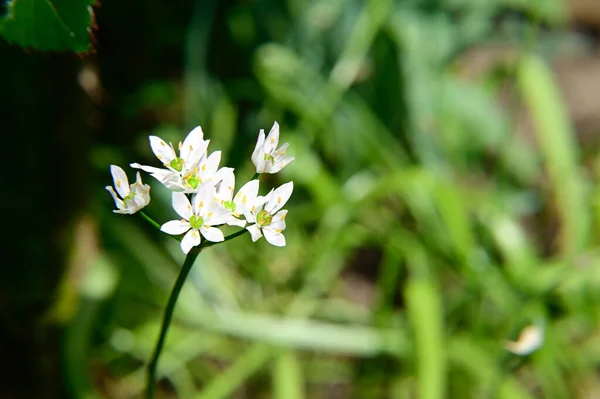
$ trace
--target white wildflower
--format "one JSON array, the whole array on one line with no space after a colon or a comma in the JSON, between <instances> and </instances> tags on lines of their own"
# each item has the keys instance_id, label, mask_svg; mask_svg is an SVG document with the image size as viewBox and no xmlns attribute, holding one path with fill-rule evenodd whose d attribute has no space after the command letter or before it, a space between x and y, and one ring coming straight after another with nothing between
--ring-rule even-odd
<instances>
[{"instance_id":1,"label":"white wildflower","mask_svg":"<svg viewBox=\"0 0 600 399\"><path fill-rule=\"evenodd\" d=\"M152 150L159 160L162 162L166 169L142 165L135 163L131 164L131 167L141 169L149 173L168 188L174 190L181 190L187 192L194 192L201 183L197 178L196 173L196 169L203 156L205 155L210 140L203 140L203 132L200 125L190 132L184 141L179 143L179 155L178 157L171 143L168 144L157 136L150 136L149 139Z\"/></svg>"},{"instance_id":2,"label":"white wildflower","mask_svg":"<svg viewBox=\"0 0 600 399\"><path fill-rule=\"evenodd\" d=\"M191 248L200 244L202 234L208 241L217 242L224 241L223 233L218 228L210 226L225 224L231 213L220 206L212 200L214 193L214 186L209 183L200 186L191 203L185 194L180 192L172 192L172 203L174 210L184 219L180 220L174 220L167 222L161 226L161 231L174 235L186 233L181 242L181 248L183 252L187 254Z\"/></svg>"},{"instance_id":3,"label":"white wildflower","mask_svg":"<svg viewBox=\"0 0 600 399\"><path fill-rule=\"evenodd\" d=\"M257 198L250 211L246 215L248 223L254 223L247 227L251 235L253 243L256 241L264 234L266 240L273 245L282 247L286 245L286 241L282 232L286 227L285 218L287 214L287 210L280 210L288 200L292 193L293 189L293 182L289 182L272 191L266 196Z\"/></svg>"},{"instance_id":4,"label":"white wildflower","mask_svg":"<svg viewBox=\"0 0 600 399\"><path fill-rule=\"evenodd\" d=\"M259 185L259 180L253 180L245 184L234 197L235 177L232 168L222 168L214 178L220 180L214 200L230 211L230 216L226 224L242 227L246 226L246 221L239 218L243 215L245 216L253 209L258 195Z\"/></svg>"},{"instance_id":5,"label":"white wildflower","mask_svg":"<svg viewBox=\"0 0 600 399\"><path fill-rule=\"evenodd\" d=\"M256 167L256 173L269 173L273 174L278 172L296 158L285 155L289 143L285 143L278 149L276 149L279 141L279 126L276 121L265 140L265 134L263 129L260 130L258 140L252 155L252 161Z\"/></svg>"},{"instance_id":6,"label":"white wildflower","mask_svg":"<svg viewBox=\"0 0 600 399\"><path fill-rule=\"evenodd\" d=\"M110 186L105 187L109 192L113 198L117 208L119 208L112 212L124 214L133 214L146 206L150 201L150 197L149 193L150 189L149 185L143 184L139 172L137 174L137 178L135 183L130 185L127 176L122 168L112 164L110 168L116 190L116 191Z\"/></svg>"}]
</instances>

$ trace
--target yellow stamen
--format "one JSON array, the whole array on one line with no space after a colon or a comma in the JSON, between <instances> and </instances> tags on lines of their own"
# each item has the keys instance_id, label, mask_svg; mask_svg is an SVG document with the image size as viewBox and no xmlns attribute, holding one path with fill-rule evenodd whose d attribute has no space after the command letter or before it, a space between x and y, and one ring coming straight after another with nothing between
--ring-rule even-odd
<instances>
[{"instance_id":1,"label":"yellow stamen","mask_svg":"<svg viewBox=\"0 0 600 399\"><path fill-rule=\"evenodd\" d=\"M247 198L245 194L244 197L242 199L242 204L246 204L247 200Z\"/></svg>"},{"instance_id":2,"label":"yellow stamen","mask_svg":"<svg viewBox=\"0 0 600 399\"><path fill-rule=\"evenodd\" d=\"M119 187L120 187L121 183L121 181L119 178L116 183L116 186Z\"/></svg>"},{"instance_id":3,"label":"yellow stamen","mask_svg":"<svg viewBox=\"0 0 600 399\"><path fill-rule=\"evenodd\" d=\"M277 197L279 198L277 199L278 203L281 203L281 197Z\"/></svg>"}]
</instances>

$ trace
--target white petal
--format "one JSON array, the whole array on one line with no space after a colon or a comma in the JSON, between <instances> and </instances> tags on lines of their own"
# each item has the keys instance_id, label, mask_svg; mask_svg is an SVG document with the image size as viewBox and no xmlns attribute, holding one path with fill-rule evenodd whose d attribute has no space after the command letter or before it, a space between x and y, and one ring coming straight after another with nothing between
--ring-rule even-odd
<instances>
[{"instance_id":1,"label":"white petal","mask_svg":"<svg viewBox=\"0 0 600 399\"><path fill-rule=\"evenodd\" d=\"M221 230L217 229L219 228L202 226L200 230L203 236L209 241L216 242L220 242L224 241L224 236Z\"/></svg>"},{"instance_id":2,"label":"white petal","mask_svg":"<svg viewBox=\"0 0 600 399\"><path fill-rule=\"evenodd\" d=\"M174 209L180 216L188 221L193 214L191 205L186 195L180 192L173 192L172 195L172 205Z\"/></svg>"},{"instance_id":3,"label":"white petal","mask_svg":"<svg viewBox=\"0 0 600 399\"><path fill-rule=\"evenodd\" d=\"M214 176L218 169L222 154L221 151L215 151L209 155L205 162L199 165L200 169L199 173L203 181L207 181L213 179Z\"/></svg>"},{"instance_id":4,"label":"white petal","mask_svg":"<svg viewBox=\"0 0 600 399\"><path fill-rule=\"evenodd\" d=\"M121 198L125 198L129 194L130 190L128 179L123 169L115 165L111 165L110 168L116 190Z\"/></svg>"},{"instance_id":5,"label":"white petal","mask_svg":"<svg viewBox=\"0 0 600 399\"><path fill-rule=\"evenodd\" d=\"M246 225L246 221L241 219L239 219L232 215L230 215L226 222L227 225L234 226L243 227Z\"/></svg>"},{"instance_id":6,"label":"white petal","mask_svg":"<svg viewBox=\"0 0 600 399\"><path fill-rule=\"evenodd\" d=\"M191 250L191 248L200 244L201 240L198 230L192 229L184 236L181 242L181 247L182 251L186 254Z\"/></svg>"},{"instance_id":7,"label":"white petal","mask_svg":"<svg viewBox=\"0 0 600 399\"><path fill-rule=\"evenodd\" d=\"M136 196L140 196L146 200L146 204L149 203L150 198L149 194L150 190L150 186L146 184L143 184L140 173L138 171L137 175L136 182L130 186L130 188L131 192L135 193Z\"/></svg>"},{"instance_id":8,"label":"white petal","mask_svg":"<svg viewBox=\"0 0 600 399\"><path fill-rule=\"evenodd\" d=\"M124 209L113 210L114 213L123 214L132 214L131 210L126 208Z\"/></svg>"},{"instance_id":9,"label":"white petal","mask_svg":"<svg viewBox=\"0 0 600 399\"><path fill-rule=\"evenodd\" d=\"M167 169L157 168L136 163L133 163L129 165L133 168L144 170L149 173L160 182L170 189L179 190L183 189L180 174Z\"/></svg>"},{"instance_id":10,"label":"white petal","mask_svg":"<svg viewBox=\"0 0 600 399\"><path fill-rule=\"evenodd\" d=\"M129 165L133 168L140 169L141 169L149 173L161 175L162 174L170 174L174 173L172 171L163 169L150 166L142 165L138 163L133 163Z\"/></svg>"},{"instance_id":11,"label":"white petal","mask_svg":"<svg viewBox=\"0 0 600 399\"><path fill-rule=\"evenodd\" d=\"M173 220L163 224L160 229L162 231L168 234L173 235L179 235L184 233L190 229L191 227L187 221L177 220Z\"/></svg>"},{"instance_id":12,"label":"white petal","mask_svg":"<svg viewBox=\"0 0 600 399\"><path fill-rule=\"evenodd\" d=\"M262 236L260 228L255 224L254 224L247 227L245 228L250 232L252 240L254 242L256 242Z\"/></svg>"},{"instance_id":13,"label":"white petal","mask_svg":"<svg viewBox=\"0 0 600 399\"><path fill-rule=\"evenodd\" d=\"M245 209L244 215L249 223L256 223L256 215L263 209L266 202L269 196L269 194L266 196L257 196L253 205L249 209ZM270 195L273 192L271 191Z\"/></svg>"},{"instance_id":14,"label":"white petal","mask_svg":"<svg viewBox=\"0 0 600 399\"><path fill-rule=\"evenodd\" d=\"M204 224L207 225L212 225L210 226L225 224L229 218L231 214L230 210L224 208L213 201L209 201L203 209L201 215L204 219Z\"/></svg>"},{"instance_id":15,"label":"white petal","mask_svg":"<svg viewBox=\"0 0 600 399\"><path fill-rule=\"evenodd\" d=\"M264 157L263 145L265 140L265 134L263 129L259 130L259 134L257 142L251 158L253 163L257 168Z\"/></svg>"},{"instance_id":16,"label":"white petal","mask_svg":"<svg viewBox=\"0 0 600 399\"><path fill-rule=\"evenodd\" d=\"M278 144L279 140L279 124L275 121L265 141L264 146L264 152L270 155L274 155L274 152Z\"/></svg>"},{"instance_id":17,"label":"white petal","mask_svg":"<svg viewBox=\"0 0 600 399\"><path fill-rule=\"evenodd\" d=\"M161 162L165 165L169 165L172 160L176 158L176 154L171 146L157 136L149 136L150 145L154 153Z\"/></svg>"},{"instance_id":18,"label":"white petal","mask_svg":"<svg viewBox=\"0 0 600 399\"><path fill-rule=\"evenodd\" d=\"M282 231L286 229L286 225L285 218L287 214L288 210L281 210L273 216L272 221L269 227L273 228L273 229Z\"/></svg>"},{"instance_id":19,"label":"white petal","mask_svg":"<svg viewBox=\"0 0 600 399\"><path fill-rule=\"evenodd\" d=\"M123 202L117 195L112 186L106 186L105 188L111 195L112 196L116 206L119 210L123 210L125 207L124 203Z\"/></svg>"},{"instance_id":20,"label":"white petal","mask_svg":"<svg viewBox=\"0 0 600 399\"><path fill-rule=\"evenodd\" d=\"M164 185L171 190L178 191L185 191L185 188L183 179L177 174L172 174L168 176L167 176L163 179L159 179L160 182ZM154 175L151 176L155 177Z\"/></svg>"},{"instance_id":21,"label":"white petal","mask_svg":"<svg viewBox=\"0 0 600 399\"><path fill-rule=\"evenodd\" d=\"M192 205L193 213L197 215L202 215L206 213L205 211L206 207L209 204L213 203L214 191L214 186L209 182L203 184L199 186L196 193L192 199Z\"/></svg>"},{"instance_id":22,"label":"white petal","mask_svg":"<svg viewBox=\"0 0 600 399\"><path fill-rule=\"evenodd\" d=\"M288 147L289 147L289 143L285 142L280 148L275 151L275 155L274 157L285 155L286 152Z\"/></svg>"},{"instance_id":23,"label":"white petal","mask_svg":"<svg viewBox=\"0 0 600 399\"><path fill-rule=\"evenodd\" d=\"M203 147L204 143L204 135L202 130L199 125L190 132L184 140L180 149L180 155L183 160L187 163L194 160L189 155L195 155Z\"/></svg>"},{"instance_id":24,"label":"white petal","mask_svg":"<svg viewBox=\"0 0 600 399\"><path fill-rule=\"evenodd\" d=\"M146 206L147 204L142 196L138 195L134 195L133 198L129 199L126 201L124 201L126 206L131 212L132 214L135 213Z\"/></svg>"},{"instance_id":25,"label":"white petal","mask_svg":"<svg viewBox=\"0 0 600 399\"><path fill-rule=\"evenodd\" d=\"M281 157L277 157L269 168L268 173L269 173L273 174L278 172L286 166L292 161L296 158L295 157L287 156L279 156Z\"/></svg>"},{"instance_id":26,"label":"white petal","mask_svg":"<svg viewBox=\"0 0 600 399\"><path fill-rule=\"evenodd\" d=\"M244 215L248 223L256 223L256 214L263 208L255 208L255 211L248 211L244 213Z\"/></svg>"},{"instance_id":27,"label":"white petal","mask_svg":"<svg viewBox=\"0 0 600 399\"><path fill-rule=\"evenodd\" d=\"M217 198L221 201L231 201L233 197L235 182L234 169L225 167L218 170L215 174L213 178L213 183L219 183L217 194Z\"/></svg>"},{"instance_id":28,"label":"white petal","mask_svg":"<svg viewBox=\"0 0 600 399\"><path fill-rule=\"evenodd\" d=\"M293 191L293 182L289 182L284 184L275 190L265 206L266 211L272 214L276 212L283 207L290 197Z\"/></svg>"},{"instance_id":29,"label":"white petal","mask_svg":"<svg viewBox=\"0 0 600 399\"><path fill-rule=\"evenodd\" d=\"M259 188L259 180L252 180L245 184L238 192L235 196L234 202L236 205L236 211L239 213L244 213L251 209L252 207L256 205L257 196Z\"/></svg>"},{"instance_id":30,"label":"white petal","mask_svg":"<svg viewBox=\"0 0 600 399\"><path fill-rule=\"evenodd\" d=\"M266 240L270 243L275 246L282 247L286 245L286 241L284 235L275 231L274 231L270 226L263 229L263 233L264 235Z\"/></svg>"}]
</instances>

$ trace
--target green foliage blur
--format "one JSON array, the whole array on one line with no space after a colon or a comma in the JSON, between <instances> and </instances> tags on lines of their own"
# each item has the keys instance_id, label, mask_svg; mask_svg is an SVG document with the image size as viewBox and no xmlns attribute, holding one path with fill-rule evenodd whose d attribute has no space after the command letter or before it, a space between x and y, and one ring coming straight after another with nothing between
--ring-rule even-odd
<instances>
[{"instance_id":1,"label":"green foliage blur","mask_svg":"<svg viewBox=\"0 0 600 399\"><path fill-rule=\"evenodd\" d=\"M600 207L599 160L600 108L582 126L574 116L581 99L569 97L556 66L559 60L588 60L597 71L598 35L580 29L568 12L571 2L556 0L375 0L199 1L175 2L104 2L96 8L95 52L80 62L76 75L89 106L83 123L89 127L89 200L72 225L72 253L50 309L52 319L64 326L60 359L66 388L73 398L140 398L144 392L146 362L150 358L167 298L183 259L178 242L147 225L141 218L112 214L113 204L104 186L110 184L109 164L121 165L133 179L128 163L156 164L146 138L151 133L171 142L181 141L194 126L201 125L213 151L223 150L222 165L235 167L239 186L255 173L250 158L259 129L281 123L281 139L297 159L277 175L261 177L262 191L293 179L296 190L289 201L285 248L275 248L263 240L253 243L247 235L202 252L183 290L159 366L159 398L231 398L320 399L339 398L590 398L600 396L600 253L598 248ZM152 185L148 214L160 223L174 218L169 191L145 174L144 181ZM542 345L528 355L513 354L504 347L530 325L543 333ZM591 80L576 89L600 104L600 92Z\"/></svg>"}]
</instances>

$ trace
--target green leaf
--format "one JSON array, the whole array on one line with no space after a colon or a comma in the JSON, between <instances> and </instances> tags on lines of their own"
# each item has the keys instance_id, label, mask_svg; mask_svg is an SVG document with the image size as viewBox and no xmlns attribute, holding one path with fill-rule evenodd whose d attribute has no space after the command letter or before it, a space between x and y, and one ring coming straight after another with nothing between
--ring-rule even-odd
<instances>
[{"instance_id":1,"label":"green leaf","mask_svg":"<svg viewBox=\"0 0 600 399\"><path fill-rule=\"evenodd\" d=\"M551 69L543 60L536 56L524 56L520 63L517 76L520 89L533 120L538 144L544 159L545 165L561 219L560 243L562 256L568 258L578 254L585 245L588 238L589 228L589 214L585 178L580 172L580 154L573 127L568 115L567 110Z\"/></svg>"},{"instance_id":2,"label":"green leaf","mask_svg":"<svg viewBox=\"0 0 600 399\"><path fill-rule=\"evenodd\" d=\"M88 52L90 48L91 27L94 17L92 6L95 0L13 0L8 2L8 10L6 15L0 17L0 35L7 41L25 47L30 47L38 50L49 51L65 51Z\"/></svg>"}]
</instances>

